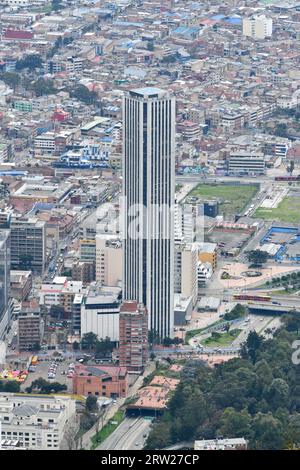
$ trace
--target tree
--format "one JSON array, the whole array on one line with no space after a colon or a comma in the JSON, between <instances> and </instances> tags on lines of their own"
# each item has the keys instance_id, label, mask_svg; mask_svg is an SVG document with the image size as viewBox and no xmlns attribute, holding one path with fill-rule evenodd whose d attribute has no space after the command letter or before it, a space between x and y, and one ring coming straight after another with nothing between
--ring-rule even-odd
<instances>
[{"instance_id":1,"label":"tree","mask_svg":"<svg viewBox=\"0 0 300 470\"><path fill-rule=\"evenodd\" d=\"M251 434L251 416L245 411L239 412L231 408L226 408L223 413L220 419L220 423L219 434L225 437L232 438L243 436L243 437L248 438Z\"/></svg>"},{"instance_id":2,"label":"tree","mask_svg":"<svg viewBox=\"0 0 300 470\"><path fill-rule=\"evenodd\" d=\"M54 81L46 79L40 78L38 80L33 83L32 88L36 95L36 96L40 96L53 94L57 93L58 90L54 87L53 82Z\"/></svg>"},{"instance_id":3,"label":"tree","mask_svg":"<svg viewBox=\"0 0 300 470\"><path fill-rule=\"evenodd\" d=\"M248 261L254 265L255 266L260 266L266 262L268 258L268 253L260 250L251 250L247 255Z\"/></svg>"},{"instance_id":4,"label":"tree","mask_svg":"<svg viewBox=\"0 0 300 470\"><path fill-rule=\"evenodd\" d=\"M3 392L4 391L10 393L16 393L20 392L20 384L18 382L14 381L8 381L4 386Z\"/></svg>"},{"instance_id":5,"label":"tree","mask_svg":"<svg viewBox=\"0 0 300 470\"><path fill-rule=\"evenodd\" d=\"M270 386L266 389L265 394L265 395L268 400L268 401L272 406L275 409L279 407L284 403L287 404L287 402L289 398L289 386L286 381L280 378L275 378L272 382Z\"/></svg>"},{"instance_id":6,"label":"tree","mask_svg":"<svg viewBox=\"0 0 300 470\"><path fill-rule=\"evenodd\" d=\"M145 447L145 449L157 449L161 448L166 447L172 443L170 429L170 423L165 421L162 421L162 422L158 424L154 424L151 432L149 436L148 437Z\"/></svg>"},{"instance_id":7,"label":"tree","mask_svg":"<svg viewBox=\"0 0 300 470\"><path fill-rule=\"evenodd\" d=\"M154 344L158 344L160 341L160 339L158 333L156 331L151 329L148 334L148 342L151 348L152 348Z\"/></svg>"},{"instance_id":8,"label":"tree","mask_svg":"<svg viewBox=\"0 0 300 470\"><path fill-rule=\"evenodd\" d=\"M51 5L52 10L54 11L58 11L62 9L63 7L62 3L60 2L63 0L52 0Z\"/></svg>"},{"instance_id":9,"label":"tree","mask_svg":"<svg viewBox=\"0 0 300 470\"><path fill-rule=\"evenodd\" d=\"M107 355L105 354L110 353L112 352L114 347L114 343L111 341L109 337L107 337L104 339L97 340L95 347L97 353Z\"/></svg>"},{"instance_id":10,"label":"tree","mask_svg":"<svg viewBox=\"0 0 300 470\"><path fill-rule=\"evenodd\" d=\"M295 167L295 163L293 159L290 163L289 168L288 166L288 170L290 174L291 175L292 175Z\"/></svg>"},{"instance_id":11,"label":"tree","mask_svg":"<svg viewBox=\"0 0 300 470\"><path fill-rule=\"evenodd\" d=\"M12 72L6 72L2 74L1 75L1 80L3 81L15 91L16 87L20 84L20 78L19 74Z\"/></svg>"},{"instance_id":12,"label":"tree","mask_svg":"<svg viewBox=\"0 0 300 470\"><path fill-rule=\"evenodd\" d=\"M85 411L80 417L80 428L81 426L82 430L87 431L92 428L92 427L95 423L97 419L97 417L96 416L91 414L87 411Z\"/></svg>"},{"instance_id":13,"label":"tree","mask_svg":"<svg viewBox=\"0 0 300 470\"><path fill-rule=\"evenodd\" d=\"M73 417L71 421L69 422L67 427L65 428L64 435L63 437L66 444L68 450L72 450L76 448L77 444L76 436L79 428L78 423L76 417Z\"/></svg>"},{"instance_id":14,"label":"tree","mask_svg":"<svg viewBox=\"0 0 300 470\"><path fill-rule=\"evenodd\" d=\"M27 68L31 70L34 70L38 68L42 68L43 64L41 56L37 54L29 54L31 55L27 55L22 59L17 61L16 64L16 70L21 70L25 68Z\"/></svg>"},{"instance_id":15,"label":"tree","mask_svg":"<svg viewBox=\"0 0 300 470\"><path fill-rule=\"evenodd\" d=\"M95 413L98 411L98 407L97 398L95 395L89 395L86 400L86 409L91 413Z\"/></svg>"},{"instance_id":16,"label":"tree","mask_svg":"<svg viewBox=\"0 0 300 470\"><path fill-rule=\"evenodd\" d=\"M285 123L281 123L277 124L274 134L280 137L287 137L287 124Z\"/></svg>"},{"instance_id":17,"label":"tree","mask_svg":"<svg viewBox=\"0 0 300 470\"><path fill-rule=\"evenodd\" d=\"M84 334L81 340L81 347L82 349L91 350L95 349L99 341L97 335L92 332L91 332Z\"/></svg>"},{"instance_id":18,"label":"tree","mask_svg":"<svg viewBox=\"0 0 300 470\"><path fill-rule=\"evenodd\" d=\"M67 386L58 382L49 382L44 379L40 377L40 378L34 380L30 386L26 388L26 392L30 393L34 390L36 390L41 394L57 393L62 391L66 391L67 390Z\"/></svg>"},{"instance_id":19,"label":"tree","mask_svg":"<svg viewBox=\"0 0 300 470\"><path fill-rule=\"evenodd\" d=\"M80 85L71 91L71 96L87 104L94 104L97 98L97 94L93 91L89 91L88 88L83 85Z\"/></svg>"},{"instance_id":20,"label":"tree","mask_svg":"<svg viewBox=\"0 0 300 470\"><path fill-rule=\"evenodd\" d=\"M257 331L250 331L250 332L246 341L242 347L241 352L242 357L248 358L249 359L254 363L256 360L257 352L261 345L263 340L264 339L255 332Z\"/></svg>"},{"instance_id":21,"label":"tree","mask_svg":"<svg viewBox=\"0 0 300 470\"><path fill-rule=\"evenodd\" d=\"M224 320L229 321L231 321L242 317L246 315L248 311L247 307L240 304L238 304L229 312L225 313L224 318Z\"/></svg>"},{"instance_id":22,"label":"tree","mask_svg":"<svg viewBox=\"0 0 300 470\"><path fill-rule=\"evenodd\" d=\"M296 331L298 336L300 325L300 312L299 312L295 310L287 314L283 315L282 319L286 327L287 331Z\"/></svg>"},{"instance_id":23,"label":"tree","mask_svg":"<svg viewBox=\"0 0 300 470\"><path fill-rule=\"evenodd\" d=\"M253 426L253 444L252 448L256 449L267 450L271 450L282 449L284 445L285 439L284 430L279 420L273 417L271 413L266 414L258 413L258 415L254 418L252 426Z\"/></svg>"}]
</instances>

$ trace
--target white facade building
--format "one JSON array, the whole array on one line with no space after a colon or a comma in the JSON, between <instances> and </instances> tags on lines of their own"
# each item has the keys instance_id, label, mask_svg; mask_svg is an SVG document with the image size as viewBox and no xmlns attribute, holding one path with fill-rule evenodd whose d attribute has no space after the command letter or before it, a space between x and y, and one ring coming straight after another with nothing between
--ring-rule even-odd
<instances>
[{"instance_id":1,"label":"white facade building","mask_svg":"<svg viewBox=\"0 0 300 470\"><path fill-rule=\"evenodd\" d=\"M185 298L191 297L192 299L193 306L196 305L198 294L198 253L197 244L179 242L175 243L174 276L174 291L176 294L180 294Z\"/></svg>"},{"instance_id":2,"label":"white facade building","mask_svg":"<svg viewBox=\"0 0 300 470\"><path fill-rule=\"evenodd\" d=\"M9 298L10 300L10 267L11 255L10 230L0 230L0 340L2 339L10 323L11 319L11 312Z\"/></svg>"},{"instance_id":3,"label":"white facade building","mask_svg":"<svg viewBox=\"0 0 300 470\"><path fill-rule=\"evenodd\" d=\"M100 281L104 286L119 286L122 279L122 263L123 259L122 246L122 242L118 236L102 234L96 234L96 281Z\"/></svg>"},{"instance_id":4,"label":"white facade building","mask_svg":"<svg viewBox=\"0 0 300 470\"><path fill-rule=\"evenodd\" d=\"M74 425L76 409L74 400L68 397L58 396L22 396L9 393L0 393L0 417L2 432L2 439L9 440L18 440L21 446L25 447L31 450L59 450L63 441L63 437L67 428Z\"/></svg>"},{"instance_id":5,"label":"white facade building","mask_svg":"<svg viewBox=\"0 0 300 470\"><path fill-rule=\"evenodd\" d=\"M119 341L119 327L120 299L120 288L103 288L97 289L97 286L92 285L90 291L84 298L81 307L81 338L87 333L92 332L97 335L99 339L109 337L111 341L115 342Z\"/></svg>"},{"instance_id":6,"label":"white facade building","mask_svg":"<svg viewBox=\"0 0 300 470\"><path fill-rule=\"evenodd\" d=\"M123 232L124 252L123 278L124 282L124 299L136 300L147 307L149 318L149 329L155 331L160 339L173 336L174 322L174 279L174 226L175 160L175 99L166 91L156 88L141 88L130 91L123 99L123 166L124 228Z\"/></svg>"},{"instance_id":7,"label":"white facade building","mask_svg":"<svg viewBox=\"0 0 300 470\"><path fill-rule=\"evenodd\" d=\"M243 19L243 35L249 37L256 39L264 39L272 36L272 19L268 18L264 15L258 15L250 17Z\"/></svg>"}]
</instances>

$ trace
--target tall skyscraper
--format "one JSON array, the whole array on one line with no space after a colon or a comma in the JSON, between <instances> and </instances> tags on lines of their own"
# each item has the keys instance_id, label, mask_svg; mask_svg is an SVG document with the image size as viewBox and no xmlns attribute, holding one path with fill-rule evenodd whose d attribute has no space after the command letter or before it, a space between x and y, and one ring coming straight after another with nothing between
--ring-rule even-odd
<instances>
[{"instance_id":1,"label":"tall skyscraper","mask_svg":"<svg viewBox=\"0 0 300 470\"><path fill-rule=\"evenodd\" d=\"M0 339L2 338L6 330L10 323L10 310L9 306L10 286L10 230L0 230Z\"/></svg>"},{"instance_id":2,"label":"tall skyscraper","mask_svg":"<svg viewBox=\"0 0 300 470\"><path fill-rule=\"evenodd\" d=\"M156 88L139 88L131 91L125 95L123 105L123 186L124 208L124 252L123 275L124 288L123 299L134 300L145 305L148 312L148 328L161 339L173 336L174 316L174 278L174 212L175 152L175 99L166 91Z\"/></svg>"}]
</instances>

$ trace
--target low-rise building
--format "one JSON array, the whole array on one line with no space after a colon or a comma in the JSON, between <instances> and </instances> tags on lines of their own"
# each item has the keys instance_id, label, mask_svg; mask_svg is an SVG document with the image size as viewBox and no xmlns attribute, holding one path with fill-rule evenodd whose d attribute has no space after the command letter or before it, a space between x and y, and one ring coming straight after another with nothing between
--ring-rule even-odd
<instances>
[{"instance_id":1,"label":"low-rise building","mask_svg":"<svg viewBox=\"0 0 300 470\"><path fill-rule=\"evenodd\" d=\"M247 441L243 438L230 438L228 439L223 439L201 440L195 441L194 446L194 450L200 451L207 450L247 450Z\"/></svg>"},{"instance_id":2,"label":"low-rise building","mask_svg":"<svg viewBox=\"0 0 300 470\"><path fill-rule=\"evenodd\" d=\"M2 431L2 439L12 440L15 439L24 447L34 450L59 450L62 444L65 431L74 422L76 410L75 405L75 400L68 397L56 396L22 396L9 393L0 393L0 416Z\"/></svg>"},{"instance_id":3,"label":"low-rise building","mask_svg":"<svg viewBox=\"0 0 300 470\"><path fill-rule=\"evenodd\" d=\"M27 297L31 290L32 286L32 271L26 271L10 270L10 281L11 297L19 301L24 301Z\"/></svg>"},{"instance_id":4,"label":"low-rise building","mask_svg":"<svg viewBox=\"0 0 300 470\"><path fill-rule=\"evenodd\" d=\"M204 242L198 244L198 258L201 263L210 263L214 272L217 266L217 244L215 243Z\"/></svg>"},{"instance_id":5,"label":"low-rise building","mask_svg":"<svg viewBox=\"0 0 300 470\"><path fill-rule=\"evenodd\" d=\"M95 395L101 397L107 397L115 399L121 397L126 397L127 395L129 386L127 369L125 367L105 366L95 366L77 365L75 368L75 373L73 379L73 393L86 396L91 395Z\"/></svg>"}]
</instances>

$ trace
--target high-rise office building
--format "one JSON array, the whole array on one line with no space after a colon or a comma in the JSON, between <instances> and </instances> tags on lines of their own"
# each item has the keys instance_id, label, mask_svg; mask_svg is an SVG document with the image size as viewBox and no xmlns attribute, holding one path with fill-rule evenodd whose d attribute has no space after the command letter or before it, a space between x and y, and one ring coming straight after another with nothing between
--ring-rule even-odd
<instances>
[{"instance_id":1,"label":"high-rise office building","mask_svg":"<svg viewBox=\"0 0 300 470\"><path fill-rule=\"evenodd\" d=\"M124 222L123 230L124 246L123 280L124 284L123 298L145 304L149 316L148 327L161 339L172 336L174 323L174 278L174 213L175 147L175 99L166 91L155 88L139 88L131 91L125 95L123 105L123 176Z\"/></svg>"},{"instance_id":2,"label":"high-rise office building","mask_svg":"<svg viewBox=\"0 0 300 470\"><path fill-rule=\"evenodd\" d=\"M44 271L46 263L46 236L45 223L34 218L32 219L16 219L11 222L11 264L14 269L29 269L34 272L42 274Z\"/></svg>"},{"instance_id":3,"label":"high-rise office building","mask_svg":"<svg viewBox=\"0 0 300 470\"><path fill-rule=\"evenodd\" d=\"M0 230L0 339L2 338L10 322L10 310L9 306L10 288L10 230Z\"/></svg>"},{"instance_id":4,"label":"high-rise office building","mask_svg":"<svg viewBox=\"0 0 300 470\"><path fill-rule=\"evenodd\" d=\"M30 302L24 302L22 305L21 311L18 316L18 347L19 351L29 351L34 349L41 344L43 338L44 328L44 323L41 318L40 309L39 305L37 301L32 301Z\"/></svg>"},{"instance_id":5,"label":"high-rise office building","mask_svg":"<svg viewBox=\"0 0 300 470\"><path fill-rule=\"evenodd\" d=\"M119 356L120 366L126 367L128 371L138 373L142 372L146 364L148 357L148 326L147 311L143 305L139 304L135 301L127 301L125 300L120 308L119 327L120 334L119 345Z\"/></svg>"}]
</instances>

